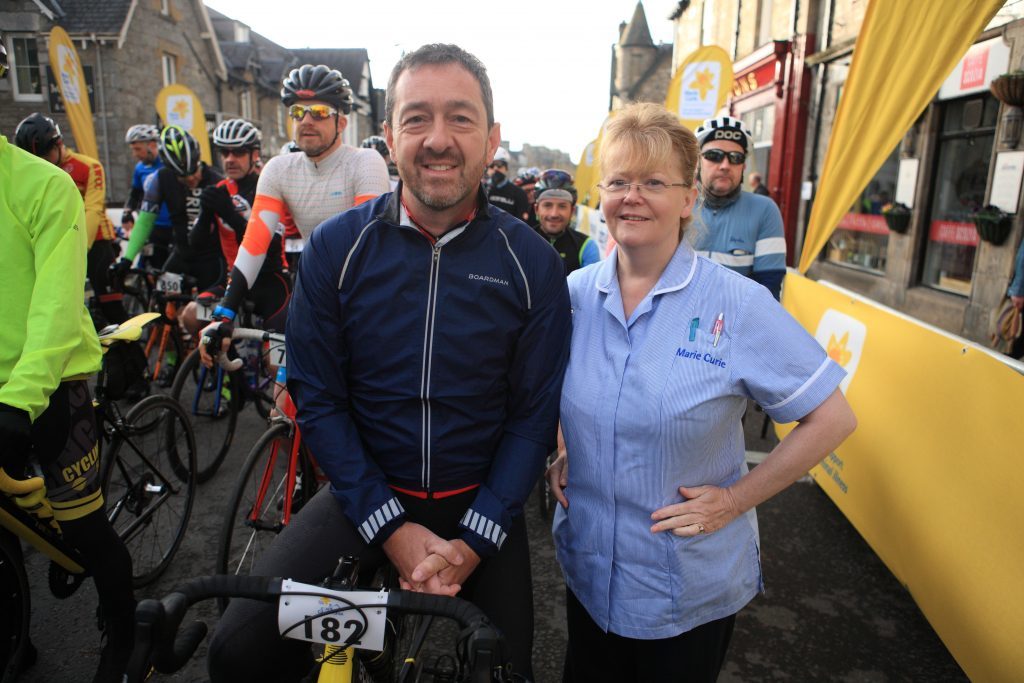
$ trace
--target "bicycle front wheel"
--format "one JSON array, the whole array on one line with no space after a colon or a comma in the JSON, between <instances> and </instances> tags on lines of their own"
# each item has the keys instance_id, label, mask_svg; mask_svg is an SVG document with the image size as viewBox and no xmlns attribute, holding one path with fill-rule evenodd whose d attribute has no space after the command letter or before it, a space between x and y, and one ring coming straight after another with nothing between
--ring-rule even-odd
<instances>
[{"instance_id":1,"label":"bicycle front wheel","mask_svg":"<svg viewBox=\"0 0 1024 683\"><path fill-rule=\"evenodd\" d=\"M196 451L194 435L188 416L175 400L163 395L153 395L141 401L126 414L122 425L116 425L114 439L103 467L103 489L109 520L132 556L134 587L141 587L153 582L167 569L185 534L193 505L196 483ZM138 425L155 424L156 428L139 429Z\"/></svg>"},{"instance_id":2,"label":"bicycle front wheel","mask_svg":"<svg viewBox=\"0 0 1024 683\"><path fill-rule=\"evenodd\" d=\"M258 558L285 526L286 493L292 491L291 514L296 513L314 494L318 485L309 456L301 444L294 480L290 481L288 475L289 461L296 436L289 423L277 421L255 443L241 469L222 524L216 571L226 574L249 574Z\"/></svg>"},{"instance_id":3,"label":"bicycle front wheel","mask_svg":"<svg viewBox=\"0 0 1024 683\"><path fill-rule=\"evenodd\" d=\"M200 435L198 443L199 451L196 474L198 483L204 483L213 476L227 455L232 442L237 420L240 391L240 373L227 373L219 367L208 369L201 364L199 350L194 350L188 356L177 372L170 395L178 402L190 417L195 431Z\"/></svg>"},{"instance_id":4,"label":"bicycle front wheel","mask_svg":"<svg viewBox=\"0 0 1024 683\"><path fill-rule=\"evenodd\" d=\"M30 607L30 590L25 570L21 560L21 553L16 544L20 543L19 539L5 529L0 528L0 682L6 683L16 678L28 643Z\"/></svg>"}]
</instances>

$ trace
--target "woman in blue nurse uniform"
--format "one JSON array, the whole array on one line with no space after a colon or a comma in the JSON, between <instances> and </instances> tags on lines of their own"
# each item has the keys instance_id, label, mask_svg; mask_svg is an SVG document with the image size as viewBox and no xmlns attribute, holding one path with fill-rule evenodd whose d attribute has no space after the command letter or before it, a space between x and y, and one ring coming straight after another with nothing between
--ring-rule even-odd
<instances>
[{"instance_id":1,"label":"woman in blue nurse uniform","mask_svg":"<svg viewBox=\"0 0 1024 683\"><path fill-rule=\"evenodd\" d=\"M659 105L637 104L620 111L606 128L602 146L601 207L617 246L609 258L569 276L574 319L571 352L561 403L561 424L566 450L546 474L560 504L553 525L557 554L567 582L568 639L565 681L714 681L724 660L736 613L763 588L755 507L791 484L841 443L855 429L855 418L838 387L845 373L760 284L696 255L686 236L697 191L694 186L698 149L694 135ZM748 399L756 400L777 423L800 423L758 467L748 473L741 420Z\"/></svg>"}]
</instances>

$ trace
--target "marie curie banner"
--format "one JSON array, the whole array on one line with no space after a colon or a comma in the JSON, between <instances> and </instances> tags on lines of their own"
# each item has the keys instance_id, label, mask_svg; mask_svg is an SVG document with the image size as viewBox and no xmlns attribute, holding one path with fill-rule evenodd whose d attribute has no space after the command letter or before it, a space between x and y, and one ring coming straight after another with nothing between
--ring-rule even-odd
<instances>
[{"instance_id":1,"label":"marie curie banner","mask_svg":"<svg viewBox=\"0 0 1024 683\"><path fill-rule=\"evenodd\" d=\"M718 46L706 46L698 49L688 55L679 65L669 86L664 107L678 115L684 125L694 130L703 120L713 117L724 105L732 90L733 78L732 62L727 52Z\"/></svg>"},{"instance_id":2,"label":"marie curie banner","mask_svg":"<svg viewBox=\"0 0 1024 683\"><path fill-rule=\"evenodd\" d=\"M58 86L71 127L76 149L80 152L95 159L99 157L92 115L84 73L76 50L65 30L60 27L54 27L49 34L49 55L52 70L56 77Z\"/></svg>"},{"instance_id":3,"label":"marie curie banner","mask_svg":"<svg viewBox=\"0 0 1024 683\"><path fill-rule=\"evenodd\" d=\"M204 110L197 96L186 86L179 84L172 84L165 87L158 92L155 105L158 113L165 125L178 125L193 135L199 143L201 159L208 164L212 161Z\"/></svg>"},{"instance_id":4,"label":"marie curie banner","mask_svg":"<svg viewBox=\"0 0 1024 683\"><path fill-rule=\"evenodd\" d=\"M909 589L925 616L969 677L978 681L1019 681L1024 668L1024 583L1020 580L1024 559L1021 525L1024 515L1024 470L1020 463L1024 433L1024 366L968 341L932 327L839 287L805 278L791 271L785 281L783 305L848 373L842 388L859 421L854 434L810 473L903 584ZM778 425L780 437L795 425Z\"/></svg>"}]
</instances>

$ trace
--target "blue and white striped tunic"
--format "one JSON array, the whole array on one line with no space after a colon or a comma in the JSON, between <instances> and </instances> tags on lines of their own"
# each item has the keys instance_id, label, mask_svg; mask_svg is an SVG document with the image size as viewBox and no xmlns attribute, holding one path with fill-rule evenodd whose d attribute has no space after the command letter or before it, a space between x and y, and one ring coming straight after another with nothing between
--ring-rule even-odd
<instances>
[{"instance_id":1,"label":"blue and white striped tunic","mask_svg":"<svg viewBox=\"0 0 1024 683\"><path fill-rule=\"evenodd\" d=\"M705 485L728 486L747 473L742 417L748 397L757 401L774 420L784 423L803 418L834 392L845 373L760 284L698 256L684 241L652 290L626 321L616 275L617 250L602 262L575 272L568 278L574 315L570 358L561 401L561 424L569 456L568 510L558 509L553 525L557 554L569 587L601 628L629 638L648 639L672 637L702 624L736 613L762 588L756 515L751 511L715 533L688 538L650 531L652 511L682 501L677 487ZM716 346L712 327L721 313L724 326Z\"/></svg>"}]
</instances>

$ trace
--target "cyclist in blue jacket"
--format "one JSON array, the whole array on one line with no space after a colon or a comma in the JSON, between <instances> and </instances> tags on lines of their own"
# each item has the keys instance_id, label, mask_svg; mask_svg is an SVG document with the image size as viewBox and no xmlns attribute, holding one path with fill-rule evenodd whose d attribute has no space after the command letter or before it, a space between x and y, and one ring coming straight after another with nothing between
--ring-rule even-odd
<instances>
[{"instance_id":1,"label":"cyclist in blue jacket","mask_svg":"<svg viewBox=\"0 0 1024 683\"><path fill-rule=\"evenodd\" d=\"M288 380L303 438L332 482L306 504L252 571L313 582L330 573L340 555L360 555L364 568L391 561L405 586L430 593L458 594L476 603L508 637L514 671L530 680L533 625L531 576L523 506L555 441L559 398L570 335L570 309L563 266L557 253L526 224L488 203L478 181L500 142L486 70L476 58L453 45L427 45L403 57L393 70L387 90L385 133L402 181L396 190L321 223L306 247L288 319ZM210 647L210 672L213 680L299 680L310 666L309 647L281 641L276 628L276 606L235 599L226 612Z\"/></svg>"}]
</instances>

